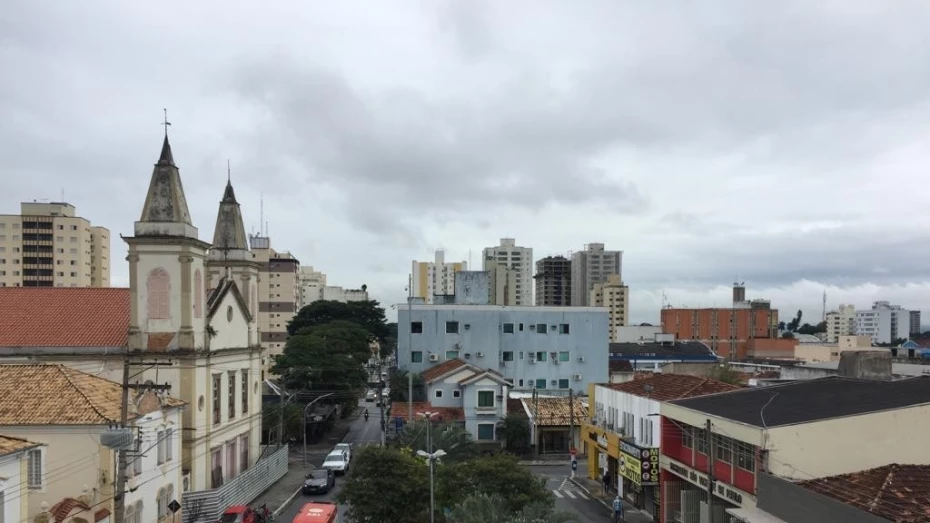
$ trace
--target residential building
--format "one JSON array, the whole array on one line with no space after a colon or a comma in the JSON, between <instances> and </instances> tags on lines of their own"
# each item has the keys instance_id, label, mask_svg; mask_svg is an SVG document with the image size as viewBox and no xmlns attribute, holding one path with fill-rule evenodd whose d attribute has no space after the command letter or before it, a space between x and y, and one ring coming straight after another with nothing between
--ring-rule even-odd
<instances>
[{"instance_id":1,"label":"residential building","mask_svg":"<svg viewBox=\"0 0 930 523\"><path fill-rule=\"evenodd\" d=\"M616 329L627 325L629 314L629 287L622 282L619 274L610 274L605 282L595 283L589 294L589 305L595 307L604 307L608 309L609 317L609 336L611 342L616 341Z\"/></svg>"},{"instance_id":2,"label":"residential building","mask_svg":"<svg viewBox=\"0 0 930 523\"><path fill-rule=\"evenodd\" d=\"M513 286L513 291L515 295L515 301L509 301L502 303L498 300L492 303L503 305L529 306L534 304L533 285L533 248L517 246L514 238L501 238L498 246L483 248L483 270L489 271L496 267L502 267L513 271L513 280L508 284Z\"/></svg>"},{"instance_id":3,"label":"residential building","mask_svg":"<svg viewBox=\"0 0 930 523\"><path fill-rule=\"evenodd\" d=\"M673 335L665 334L656 334L653 340L609 344L609 356L611 363L618 362L628 362L634 371L660 372L662 367L671 363L696 363L717 362L719 358L706 344L696 341L676 341Z\"/></svg>"},{"instance_id":4,"label":"residential building","mask_svg":"<svg viewBox=\"0 0 930 523\"><path fill-rule=\"evenodd\" d=\"M290 252L278 252L271 247L271 239L266 236L251 235L248 240L256 258L262 265L259 281L258 327L261 335L261 345L264 350L262 359L264 372L268 372L274 363L275 356L282 354L288 336L287 323L297 314L300 300L299 273L299 261Z\"/></svg>"},{"instance_id":5,"label":"residential building","mask_svg":"<svg viewBox=\"0 0 930 523\"><path fill-rule=\"evenodd\" d=\"M304 307L316 301L322 300L343 302L368 301L369 297L366 284L358 289L346 289L340 286L327 285L327 275L315 269L311 266L300 266L298 272L298 286L299 290L298 311Z\"/></svg>"},{"instance_id":6,"label":"residential building","mask_svg":"<svg viewBox=\"0 0 930 523\"><path fill-rule=\"evenodd\" d=\"M141 218L134 226L134 236L123 238L129 244L129 288L0 288L0 361L25 361L58 363L115 381L122 378L127 349L131 374L140 384L149 381L166 385L170 393L192 406L183 412L183 431L180 465L183 478L180 490L182 507L197 506L201 512L196 521L215 521L224 506L249 502L287 471L287 447L263 455L260 447L261 421L260 385L262 368L257 325L235 277L224 277L208 295L204 276L210 244L199 240L197 228L192 224L177 166L167 136L153 172Z\"/></svg>"},{"instance_id":7,"label":"residential building","mask_svg":"<svg viewBox=\"0 0 930 523\"><path fill-rule=\"evenodd\" d=\"M595 284L607 282L608 276L615 274L622 276L622 251L606 251L603 243L592 243L584 246L584 250L572 254L571 267L571 306L590 306L590 293Z\"/></svg>"},{"instance_id":8,"label":"residential building","mask_svg":"<svg viewBox=\"0 0 930 523\"><path fill-rule=\"evenodd\" d=\"M909 311L898 305L893 305L886 301L878 301L873 303L871 310L856 311L856 334L871 336L873 344L893 344L896 340L907 339L910 333L911 316Z\"/></svg>"},{"instance_id":9,"label":"residential building","mask_svg":"<svg viewBox=\"0 0 930 523\"><path fill-rule=\"evenodd\" d=\"M848 336L856 334L856 311L854 305L840 305L838 309L827 313L826 318L827 325L826 336L827 343L836 343L840 336Z\"/></svg>"},{"instance_id":10,"label":"residential building","mask_svg":"<svg viewBox=\"0 0 930 523\"><path fill-rule=\"evenodd\" d=\"M812 363L834 361L839 361L842 353L846 351L867 351L874 350L870 336L859 336L846 335L838 337L836 343L799 343L795 346L794 351L793 359L808 363Z\"/></svg>"},{"instance_id":11,"label":"residential building","mask_svg":"<svg viewBox=\"0 0 930 523\"><path fill-rule=\"evenodd\" d=\"M659 519L660 498L659 491L659 446L662 436L662 426L658 417L661 402L731 391L740 387L703 377L671 374L655 374L648 377L618 384L593 384L589 385L588 400L592 406L590 417L585 419L581 430L587 450L587 475L593 479L601 479L606 472L612 479L618 494L636 507L652 515L655 520Z\"/></svg>"},{"instance_id":12,"label":"residential building","mask_svg":"<svg viewBox=\"0 0 930 523\"><path fill-rule=\"evenodd\" d=\"M534 276L535 284L535 305L540 306L570 306L572 295L572 262L563 256L549 256L536 261L536 272Z\"/></svg>"},{"instance_id":13,"label":"residential building","mask_svg":"<svg viewBox=\"0 0 930 523\"><path fill-rule=\"evenodd\" d=\"M30 492L28 488L29 476L29 456L33 457L32 463L36 463L36 455L41 456L42 444L23 439L0 435L0 479L0 521L7 522L14 522L29 521L29 504Z\"/></svg>"},{"instance_id":14,"label":"residential building","mask_svg":"<svg viewBox=\"0 0 930 523\"><path fill-rule=\"evenodd\" d=\"M909 337L918 337L922 334L921 321L921 310L910 310L909 313Z\"/></svg>"},{"instance_id":15,"label":"residential building","mask_svg":"<svg viewBox=\"0 0 930 523\"><path fill-rule=\"evenodd\" d=\"M520 300L520 272L514 268L501 264L497 265L491 265L487 270L489 275L490 295L490 304L494 305L511 306L517 305Z\"/></svg>"},{"instance_id":16,"label":"residential building","mask_svg":"<svg viewBox=\"0 0 930 523\"><path fill-rule=\"evenodd\" d=\"M65 366L40 364L36 365L0 365L0 394L5 404L17 406L0 412L0 429L5 435L40 444L27 450L28 518L19 518L15 521L35 520L37 516L48 515L52 521L64 521L64 516L81 517L88 521L99 521L112 513L114 489L113 475L118 453L107 446L105 436L109 429L121 421L122 385ZM178 462L181 457L181 412L184 402L170 396L143 392L130 399L129 415L132 431L138 438L134 451L144 455L130 458L127 471L129 475L125 504L129 512L139 514L137 521L161 521L168 513L167 504L181 495L182 473Z\"/></svg>"},{"instance_id":17,"label":"residential building","mask_svg":"<svg viewBox=\"0 0 930 523\"><path fill-rule=\"evenodd\" d=\"M620 326L615 329L613 342L620 343L645 342L652 342L656 340L656 334L662 334L662 327L644 324L637 326Z\"/></svg>"},{"instance_id":18,"label":"residential building","mask_svg":"<svg viewBox=\"0 0 930 523\"><path fill-rule=\"evenodd\" d=\"M412 265L412 287L411 296L415 298L421 298L428 304L432 304L435 295L455 295L454 285L455 281L454 273L467 270L467 261L446 263L443 250L436 250L434 262L420 262L413 260Z\"/></svg>"},{"instance_id":19,"label":"residential building","mask_svg":"<svg viewBox=\"0 0 930 523\"><path fill-rule=\"evenodd\" d=\"M792 483L857 472L894 463L930 465L930 451L913 446L913 434L930 430L930 377L890 381L890 355L880 358L875 353L847 352L842 355L841 365L847 372L846 376L791 382L663 403L660 407L661 421L661 481L663 485L663 521L671 521L678 515L687 519L707 509L708 456L714 457L711 511L717 520L723 521L724 511L739 517L758 506L762 471ZM881 442L880 448L873 449L875 442Z\"/></svg>"},{"instance_id":20,"label":"residential building","mask_svg":"<svg viewBox=\"0 0 930 523\"><path fill-rule=\"evenodd\" d=\"M106 228L92 225L87 219L77 216L74 205L63 202L33 202L21 202L21 212L17 215L0 215L0 287L36 286L75 287L108 287L110 283L110 232Z\"/></svg>"},{"instance_id":21,"label":"residential building","mask_svg":"<svg viewBox=\"0 0 930 523\"><path fill-rule=\"evenodd\" d=\"M477 366L496 369L519 390L554 389L582 391L588 382L603 382L608 380L608 355L607 311L602 308L560 307L511 307L468 305L438 305L398 304L398 364L401 369L421 373L438 364L460 358Z\"/></svg>"},{"instance_id":22,"label":"residential building","mask_svg":"<svg viewBox=\"0 0 930 523\"><path fill-rule=\"evenodd\" d=\"M578 397L556 396L548 396L538 393L530 397L520 397L520 408L526 414L530 427L530 441L538 455L569 453L571 449L581 448L583 439L581 433L582 422L588 417L588 410L583 400Z\"/></svg>"}]
</instances>

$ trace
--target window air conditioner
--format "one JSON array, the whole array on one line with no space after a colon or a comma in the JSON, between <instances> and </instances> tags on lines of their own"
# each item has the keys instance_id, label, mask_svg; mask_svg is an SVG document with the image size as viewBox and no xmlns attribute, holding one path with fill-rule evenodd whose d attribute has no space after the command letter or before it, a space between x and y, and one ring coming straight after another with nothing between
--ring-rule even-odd
<instances>
[{"instance_id":1,"label":"window air conditioner","mask_svg":"<svg viewBox=\"0 0 930 523\"><path fill-rule=\"evenodd\" d=\"M429 361L431 362L435 362L439 360L439 355L437 354L430 354L429 357Z\"/></svg>"},{"instance_id":2,"label":"window air conditioner","mask_svg":"<svg viewBox=\"0 0 930 523\"><path fill-rule=\"evenodd\" d=\"M581 356L577 358L579 363L584 363L586 360L587 359L583 356Z\"/></svg>"},{"instance_id":3,"label":"window air conditioner","mask_svg":"<svg viewBox=\"0 0 930 523\"><path fill-rule=\"evenodd\" d=\"M574 381L581 381L582 379L582 374L574 374L573 377Z\"/></svg>"},{"instance_id":4,"label":"window air conditioner","mask_svg":"<svg viewBox=\"0 0 930 523\"><path fill-rule=\"evenodd\" d=\"M482 352L477 352L476 355L476 357L484 357L484 353Z\"/></svg>"}]
</instances>

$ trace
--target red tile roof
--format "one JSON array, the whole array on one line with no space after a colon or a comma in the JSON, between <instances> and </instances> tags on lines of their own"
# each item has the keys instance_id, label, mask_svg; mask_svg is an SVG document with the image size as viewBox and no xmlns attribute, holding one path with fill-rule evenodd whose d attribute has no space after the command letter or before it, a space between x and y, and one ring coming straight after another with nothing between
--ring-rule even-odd
<instances>
[{"instance_id":1,"label":"red tile roof","mask_svg":"<svg viewBox=\"0 0 930 523\"><path fill-rule=\"evenodd\" d=\"M855 473L805 481L798 483L810 490L883 518L900 523L913 523L930 521L930 466L893 464Z\"/></svg>"},{"instance_id":2,"label":"red tile roof","mask_svg":"<svg viewBox=\"0 0 930 523\"><path fill-rule=\"evenodd\" d=\"M433 407L430 402L413 402L414 415L419 419L419 414L427 412L435 412L440 415L434 420L441 421L465 421L464 409L460 408L440 407ZM404 402L393 402L391 409L391 418L393 419L398 417L405 421L408 421L408 403Z\"/></svg>"},{"instance_id":3,"label":"red tile roof","mask_svg":"<svg viewBox=\"0 0 930 523\"><path fill-rule=\"evenodd\" d=\"M126 344L130 312L130 290L126 288L74 288L52 287L0 287L0 347L120 347Z\"/></svg>"},{"instance_id":4,"label":"red tile roof","mask_svg":"<svg viewBox=\"0 0 930 523\"><path fill-rule=\"evenodd\" d=\"M466 362L460 359L452 359L438 364L422 372L421 375L425 382L428 382L437 378L460 367L466 366Z\"/></svg>"},{"instance_id":5,"label":"red tile roof","mask_svg":"<svg viewBox=\"0 0 930 523\"><path fill-rule=\"evenodd\" d=\"M66 497L51 507L49 511L52 517L52 521L57 522L61 522L70 516L76 509L79 513L90 509L90 506L85 503L84 502L74 498Z\"/></svg>"},{"instance_id":6,"label":"red tile roof","mask_svg":"<svg viewBox=\"0 0 930 523\"><path fill-rule=\"evenodd\" d=\"M587 409L580 398L574 398L572 403L574 409L569 409L569 397L539 397L535 399L529 398L523 398L521 400L526 407L527 411L536 418L536 424L540 426L568 426L573 419L577 425L583 420L587 418ZM574 418L572 416L572 410L573 410Z\"/></svg>"},{"instance_id":7,"label":"red tile roof","mask_svg":"<svg viewBox=\"0 0 930 523\"><path fill-rule=\"evenodd\" d=\"M508 415L512 414L524 418L528 417L522 401L520 398L507 398L507 411Z\"/></svg>"},{"instance_id":8,"label":"red tile roof","mask_svg":"<svg viewBox=\"0 0 930 523\"><path fill-rule=\"evenodd\" d=\"M654 374L650 376L628 382L608 385L611 389L661 401L669 401L736 390L740 387L711 379L687 375L671 374ZM651 386L651 391L647 390L647 386Z\"/></svg>"}]
</instances>

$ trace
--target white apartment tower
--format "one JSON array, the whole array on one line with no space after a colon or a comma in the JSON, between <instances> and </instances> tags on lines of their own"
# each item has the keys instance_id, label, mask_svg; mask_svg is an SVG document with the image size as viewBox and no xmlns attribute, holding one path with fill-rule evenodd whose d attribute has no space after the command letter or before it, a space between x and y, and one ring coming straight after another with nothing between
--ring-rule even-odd
<instances>
[{"instance_id":1,"label":"white apartment tower","mask_svg":"<svg viewBox=\"0 0 930 523\"><path fill-rule=\"evenodd\" d=\"M325 273L316 270L311 266L299 266L298 278L300 297L300 309L316 301L322 299L323 289L327 284L327 278Z\"/></svg>"},{"instance_id":2,"label":"white apartment tower","mask_svg":"<svg viewBox=\"0 0 930 523\"><path fill-rule=\"evenodd\" d=\"M856 311L856 334L870 336L875 344L881 343L888 344L897 339L908 339L910 329L910 311L898 305L892 305L886 301L878 301L873 303L871 310L861 311Z\"/></svg>"},{"instance_id":3,"label":"white apartment tower","mask_svg":"<svg viewBox=\"0 0 930 523\"><path fill-rule=\"evenodd\" d=\"M837 343L840 336L848 336L856 334L856 311L854 306L850 304L848 305L840 305L837 309L826 314L826 343Z\"/></svg>"},{"instance_id":4,"label":"white apartment tower","mask_svg":"<svg viewBox=\"0 0 930 523\"><path fill-rule=\"evenodd\" d=\"M586 245L584 251L572 253L571 270L571 306L588 306L591 292L595 284L607 282L609 276L614 274L622 276L622 251L606 251L603 243L591 243Z\"/></svg>"},{"instance_id":5,"label":"white apartment tower","mask_svg":"<svg viewBox=\"0 0 930 523\"><path fill-rule=\"evenodd\" d=\"M591 307L604 307L608 309L609 317L609 342L617 342L617 328L627 326L629 314L629 287L624 284L618 274L611 274L605 282L595 284L589 294L589 302Z\"/></svg>"},{"instance_id":6,"label":"white apartment tower","mask_svg":"<svg viewBox=\"0 0 930 523\"><path fill-rule=\"evenodd\" d=\"M496 300L491 303L506 305L529 306L534 305L533 282L533 248L517 246L514 238L501 238L499 246L484 248L483 253L483 270L489 271L494 267L503 266L506 270L513 271L514 279L512 294L515 294L515 303L496 303L503 300Z\"/></svg>"},{"instance_id":7,"label":"white apartment tower","mask_svg":"<svg viewBox=\"0 0 930 523\"><path fill-rule=\"evenodd\" d=\"M413 260L412 265L412 296L416 298L422 298L426 304L434 303L433 296L438 295L454 295L455 272L467 270L467 261L446 263L443 250L436 250L434 262L420 262Z\"/></svg>"}]
</instances>

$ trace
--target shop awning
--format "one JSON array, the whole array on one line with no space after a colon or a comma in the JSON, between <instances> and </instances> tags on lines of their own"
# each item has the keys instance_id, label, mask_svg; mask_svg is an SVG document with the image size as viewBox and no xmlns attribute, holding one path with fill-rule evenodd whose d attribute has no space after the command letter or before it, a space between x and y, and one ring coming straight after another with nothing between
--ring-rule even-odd
<instances>
[{"instance_id":1,"label":"shop awning","mask_svg":"<svg viewBox=\"0 0 930 523\"><path fill-rule=\"evenodd\" d=\"M727 514L735 517L746 523L788 523L783 520L772 515L758 508L731 508L726 510Z\"/></svg>"}]
</instances>

